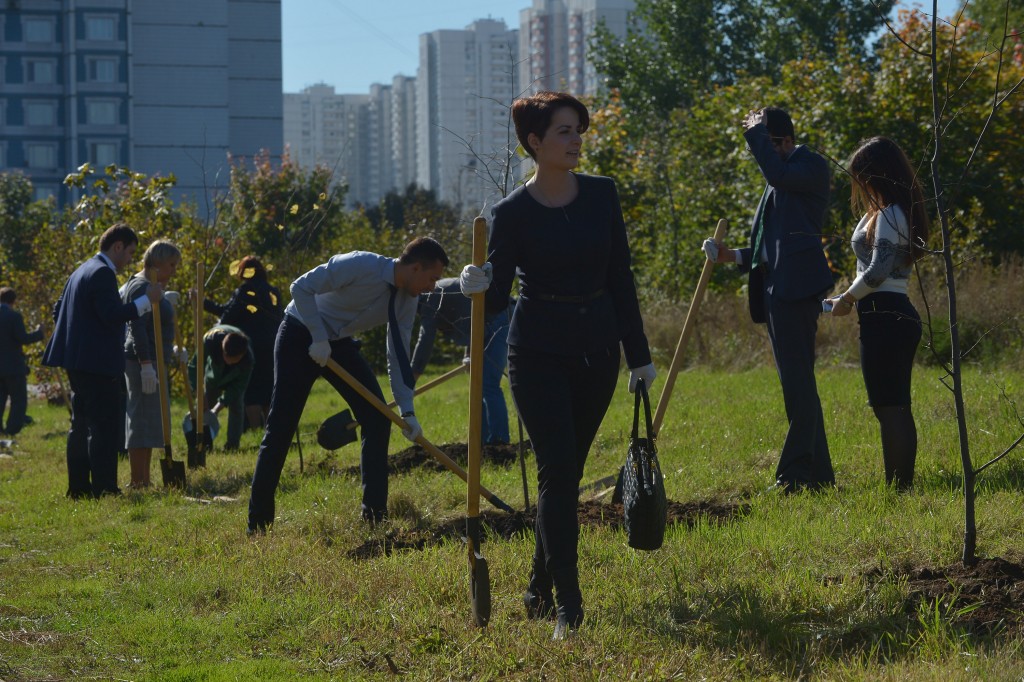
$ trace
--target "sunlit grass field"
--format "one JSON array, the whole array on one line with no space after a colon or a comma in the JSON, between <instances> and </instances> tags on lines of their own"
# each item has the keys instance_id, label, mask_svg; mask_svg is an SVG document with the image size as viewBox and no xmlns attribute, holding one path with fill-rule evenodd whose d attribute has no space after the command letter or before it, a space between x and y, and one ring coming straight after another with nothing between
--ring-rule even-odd
<instances>
[{"instance_id":1,"label":"sunlit grass field","mask_svg":"<svg viewBox=\"0 0 1024 682\"><path fill-rule=\"evenodd\" d=\"M741 510L731 520L671 526L661 551L632 551L620 530L586 527L581 534L580 569L588 621L568 642L550 642L552 623L526 620L521 602L533 545L532 532L507 540L491 537L482 548L490 566L493 612L490 626L479 630L471 620L465 547L455 540L362 560L348 554L363 543L465 516L466 488L454 475L424 469L391 477L391 520L373 529L359 520L359 480L336 472L358 464L357 445L328 453L315 444L315 427L345 405L324 382L318 382L301 424L304 471L293 447L278 491L276 524L268 536L250 539L244 534L246 505L259 434L245 433L241 453L211 453L207 470L190 473L186 494L156 490L93 501L65 500L65 408L33 402L29 410L35 419L0 463L0 680L220 680L391 679L660 679L1020 680L1024 666L1021 631L1015 625L981 633L958 626L955 612L971 603L909 605L905 570L911 566L945 567L959 561L963 523L959 446L951 398L935 368L917 368L914 391L920 440L917 488L900 496L883 486L879 440L857 366L826 366L817 374L838 485L834 492L788 496L768 492L785 428L780 389L772 368L730 373L695 370L680 374L658 443L670 500L733 503ZM1016 452L984 474L978 499L979 555L1021 561L1024 534L1022 454ZM1009 401L1021 396L1023 373L986 374L969 370L966 379L971 448L978 463L1008 446L1024 429ZM416 399L426 437L437 443L466 442L467 380L463 375ZM624 376L592 451L584 483L613 473L624 459L633 406ZM519 467L484 463L483 483L515 508L524 506ZM180 403L175 406L174 453L184 459ZM528 458L532 502L536 492L534 459ZM409 444L393 429L391 451ZM120 484L128 482L127 462L121 462ZM161 480L155 452L153 481ZM664 376L653 387L656 403Z\"/></svg>"}]
</instances>

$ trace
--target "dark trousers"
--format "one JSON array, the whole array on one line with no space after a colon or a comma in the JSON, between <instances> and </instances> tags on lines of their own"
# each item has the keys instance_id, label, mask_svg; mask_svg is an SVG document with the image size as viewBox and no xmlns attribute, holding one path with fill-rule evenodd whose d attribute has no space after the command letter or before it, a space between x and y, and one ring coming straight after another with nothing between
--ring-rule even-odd
<instances>
[{"instance_id":1,"label":"dark trousers","mask_svg":"<svg viewBox=\"0 0 1024 682\"><path fill-rule=\"evenodd\" d=\"M578 562L578 488L590 448L612 398L618 376L620 354L617 346L604 352L586 357L563 357L512 347L509 353L509 378L514 400L535 451L538 469L538 489L535 554L533 561L534 586L543 591L555 586L559 605L573 608L581 605L577 566Z\"/></svg>"},{"instance_id":2,"label":"dark trousers","mask_svg":"<svg viewBox=\"0 0 1024 682\"><path fill-rule=\"evenodd\" d=\"M0 376L0 429L10 435L17 435L24 426L27 404L27 376L22 373L12 375ZM8 397L10 401L10 408L7 414L6 423L2 420Z\"/></svg>"},{"instance_id":3,"label":"dark trousers","mask_svg":"<svg viewBox=\"0 0 1024 682\"><path fill-rule=\"evenodd\" d=\"M776 471L776 481L789 488L804 486L815 488L834 484L835 480L824 426L822 410L817 390L814 370L815 362L815 340L818 316L821 312L820 296L794 301L784 301L765 291L765 306L769 336L781 384L789 426Z\"/></svg>"},{"instance_id":4,"label":"dark trousers","mask_svg":"<svg viewBox=\"0 0 1024 682\"><path fill-rule=\"evenodd\" d=\"M386 510L388 490L387 456L391 422L332 371L318 365L309 357L308 349L312 341L309 331L297 318L287 314L279 328L274 351L275 377L266 429L260 447L253 479L249 509L249 528L264 528L273 523L275 512L274 497L288 451L313 384L318 377L324 377L348 404L360 426L361 438L362 505L363 513L378 514ZM332 358L382 401L383 395L374 373L359 350L359 343L349 338L331 342Z\"/></svg>"},{"instance_id":5,"label":"dark trousers","mask_svg":"<svg viewBox=\"0 0 1024 682\"><path fill-rule=\"evenodd\" d=\"M120 395L123 380L123 376L109 376L69 369L68 374L71 386L71 427L68 434L66 455L69 480L68 497L99 496L106 493L118 494L117 475L117 459L118 439L123 432L124 413L121 408Z\"/></svg>"},{"instance_id":6,"label":"dark trousers","mask_svg":"<svg viewBox=\"0 0 1024 682\"><path fill-rule=\"evenodd\" d=\"M860 350L862 371L867 391L869 404L874 408L896 406L909 406L911 402L911 383L913 363L922 334L920 316L906 295L892 292L875 292L857 302L858 319L860 328Z\"/></svg>"}]
</instances>

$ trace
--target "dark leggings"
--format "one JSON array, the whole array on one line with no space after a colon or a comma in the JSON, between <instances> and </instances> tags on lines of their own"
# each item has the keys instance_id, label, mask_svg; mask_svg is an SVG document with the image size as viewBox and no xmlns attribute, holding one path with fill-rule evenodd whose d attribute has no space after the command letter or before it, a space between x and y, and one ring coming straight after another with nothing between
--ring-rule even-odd
<instances>
[{"instance_id":1,"label":"dark leggings","mask_svg":"<svg viewBox=\"0 0 1024 682\"><path fill-rule=\"evenodd\" d=\"M615 347L583 357L563 357L510 346L509 359L509 375L512 394L536 455L538 470L538 495L536 525L536 541L531 588L550 593L553 584L557 592L558 605L575 611L582 607L577 568L578 556L578 489L589 450L608 407L617 382L620 356L619 347Z\"/></svg>"},{"instance_id":2,"label":"dark leggings","mask_svg":"<svg viewBox=\"0 0 1024 682\"><path fill-rule=\"evenodd\" d=\"M887 292L878 292L865 297L857 303L860 331L860 346L862 370L869 400L880 426L886 483L895 484L898 490L907 490L912 486L916 459L917 431L911 408L911 382L913 362L922 333L919 315L906 295Z\"/></svg>"}]
</instances>

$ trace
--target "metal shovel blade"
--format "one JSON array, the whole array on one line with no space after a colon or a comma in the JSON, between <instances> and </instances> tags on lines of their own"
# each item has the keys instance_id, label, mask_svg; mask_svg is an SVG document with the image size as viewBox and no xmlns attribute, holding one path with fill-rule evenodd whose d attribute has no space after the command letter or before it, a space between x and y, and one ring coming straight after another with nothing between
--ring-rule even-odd
<instances>
[{"instance_id":1,"label":"metal shovel blade","mask_svg":"<svg viewBox=\"0 0 1024 682\"><path fill-rule=\"evenodd\" d=\"M202 448L200 448L196 436L194 423L190 414L185 415L181 426L187 442L187 462L189 468L206 467L206 455L212 448L212 444L219 430L219 423L216 415L209 411L205 412L203 430L205 436L202 441Z\"/></svg>"},{"instance_id":2,"label":"metal shovel blade","mask_svg":"<svg viewBox=\"0 0 1024 682\"><path fill-rule=\"evenodd\" d=\"M478 627L484 627L488 625L491 612L491 598L488 563L480 551L481 533L480 516L467 517L467 545L470 568L470 590L471 608L474 620Z\"/></svg>"},{"instance_id":3,"label":"metal shovel blade","mask_svg":"<svg viewBox=\"0 0 1024 682\"><path fill-rule=\"evenodd\" d=\"M184 489L186 484L185 462L173 460L170 449L168 445L165 449L165 456L160 460L163 483L165 487L172 487Z\"/></svg>"},{"instance_id":4,"label":"metal shovel blade","mask_svg":"<svg viewBox=\"0 0 1024 682\"><path fill-rule=\"evenodd\" d=\"M356 423L350 410L346 409L326 419L319 427L317 431L317 443L326 450L335 450L349 443L355 442L358 438L356 429L351 426Z\"/></svg>"}]
</instances>

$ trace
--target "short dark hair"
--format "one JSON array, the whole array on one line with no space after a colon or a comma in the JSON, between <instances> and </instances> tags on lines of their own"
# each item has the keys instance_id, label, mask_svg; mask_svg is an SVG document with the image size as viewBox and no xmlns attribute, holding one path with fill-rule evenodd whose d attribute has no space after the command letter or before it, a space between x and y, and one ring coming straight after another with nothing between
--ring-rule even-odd
<instances>
[{"instance_id":1,"label":"short dark hair","mask_svg":"<svg viewBox=\"0 0 1024 682\"><path fill-rule=\"evenodd\" d=\"M765 116L766 126L771 137L780 139L786 137L795 138L794 126L791 118L787 111L778 107L770 106L763 109Z\"/></svg>"},{"instance_id":2,"label":"short dark hair","mask_svg":"<svg viewBox=\"0 0 1024 682\"><path fill-rule=\"evenodd\" d=\"M531 133L542 139L550 125L554 112L563 107L570 107L578 114L580 122L579 133L585 132L589 127L590 119L589 112L584 104L570 94L550 91L543 91L531 96L517 99L512 104L512 115L517 137L524 150L533 158L535 158L534 150L529 145L528 138Z\"/></svg>"},{"instance_id":3,"label":"short dark hair","mask_svg":"<svg viewBox=\"0 0 1024 682\"><path fill-rule=\"evenodd\" d=\"M9 305L14 303L17 297L14 289L9 287L2 287L0 290L0 303L7 304Z\"/></svg>"},{"instance_id":4,"label":"short dark hair","mask_svg":"<svg viewBox=\"0 0 1024 682\"><path fill-rule=\"evenodd\" d=\"M449 265L449 259L444 249L439 242L429 237L418 237L407 244L399 258L399 264L406 265L417 263L424 265L429 265L440 261L445 268Z\"/></svg>"},{"instance_id":5,"label":"short dark hair","mask_svg":"<svg viewBox=\"0 0 1024 682\"><path fill-rule=\"evenodd\" d=\"M105 252L109 250L118 242L123 243L125 247L138 244L139 240L133 229L124 223L117 223L106 230L102 235L100 239L100 251Z\"/></svg>"},{"instance_id":6,"label":"short dark hair","mask_svg":"<svg viewBox=\"0 0 1024 682\"><path fill-rule=\"evenodd\" d=\"M242 334L235 332L229 332L224 337L222 341L222 349L225 356L238 357L246 355L249 347L248 339Z\"/></svg>"}]
</instances>

